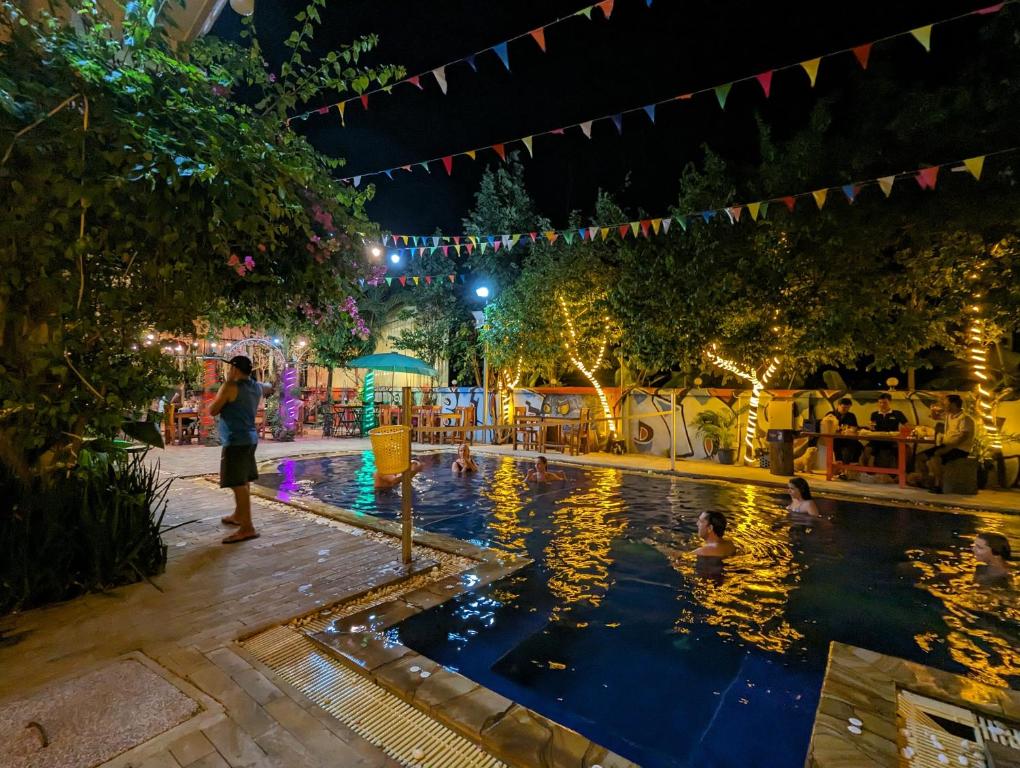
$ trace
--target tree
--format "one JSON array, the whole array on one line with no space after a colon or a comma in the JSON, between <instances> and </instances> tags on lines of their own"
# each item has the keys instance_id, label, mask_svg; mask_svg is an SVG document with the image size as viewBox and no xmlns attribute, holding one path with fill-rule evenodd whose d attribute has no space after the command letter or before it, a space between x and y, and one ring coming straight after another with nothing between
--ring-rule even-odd
<instances>
[{"instance_id":1,"label":"tree","mask_svg":"<svg viewBox=\"0 0 1020 768\"><path fill-rule=\"evenodd\" d=\"M24 479L74 461L83 435L111 435L122 425L126 411L141 409L161 387L162 364L155 347L144 347L146 331L193 332L195 319L214 312L225 318L286 323L343 302L357 276L367 274L361 253L362 234L374 231L362 209L372 190L355 191L331 179L330 171L342 162L322 156L281 122L286 109L313 97L320 89L359 91L399 74L396 68L366 69L353 63L374 45L374 38L362 38L317 62L303 61L323 0L315 0L301 15L302 28L286 42L293 54L276 77L264 67L258 42L250 37L247 48L209 39L173 47L166 39L155 0L128 3L120 26L94 3L77 4L70 25L44 15L37 24L25 18L13 2L2 2L0 16L0 196L3 223L0 246L0 462Z\"/></svg>"}]
</instances>

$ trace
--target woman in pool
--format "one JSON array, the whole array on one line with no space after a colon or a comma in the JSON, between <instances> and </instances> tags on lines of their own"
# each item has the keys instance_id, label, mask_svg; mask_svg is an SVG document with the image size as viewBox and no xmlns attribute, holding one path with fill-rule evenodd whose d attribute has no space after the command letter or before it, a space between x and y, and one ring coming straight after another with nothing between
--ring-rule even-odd
<instances>
[{"instance_id":1,"label":"woman in pool","mask_svg":"<svg viewBox=\"0 0 1020 768\"><path fill-rule=\"evenodd\" d=\"M478 466L470 455L470 449L467 443L463 443L458 447L457 456L452 465L452 471L456 473L478 472Z\"/></svg>"},{"instance_id":2,"label":"woman in pool","mask_svg":"<svg viewBox=\"0 0 1020 768\"><path fill-rule=\"evenodd\" d=\"M374 475L374 486L376 490L383 490L395 487L400 484L403 478L403 473L383 474L376 472ZM422 471L423 463L416 459L412 459L410 465L412 477Z\"/></svg>"},{"instance_id":3,"label":"woman in pool","mask_svg":"<svg viewBox=\"0 0 1020 768\"><path fill-rule=\"evenodd\" d=\"M548 469L548 462L545 456L538 456L535 462L535 467L527 473L526 482L546 482L552 480L565 480L565 474Z\"/></svg>"},{"instance_id":4,"label":"woman in pool","mask_svg":"<svg viewBox=\"0 0 1020 768\"><path fill-rule=\"evenodd\" d=\"M792 477L788 483L788 491L791 498L791 502L787 507L788 512L806 514L815 517L819 517L820 513L815 502L812 497L809 485L806 480L800 477Z\"/></svg>"},{"instance_id":5,"label":"woman in pool","mask_svg":"<svg viewBox=\"0 0 1020 768\"><path fill-rule=\"evenodd\" d=\"M1008 584L1010 577L1008 562L1011 558L1011 550L1009 542L1003 534L983 532L977 535L972 545L972 551L978 563L974 577L976 581L983 583Z\"/></svg>"}]
</instances>

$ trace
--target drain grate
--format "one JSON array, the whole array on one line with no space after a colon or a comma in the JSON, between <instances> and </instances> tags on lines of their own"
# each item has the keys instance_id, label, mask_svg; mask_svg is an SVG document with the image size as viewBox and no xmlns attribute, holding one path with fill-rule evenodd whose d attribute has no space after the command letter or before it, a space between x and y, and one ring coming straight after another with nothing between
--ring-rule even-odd
<instances>
[{"instance_id":1,"label":"drain grate","mask_svg":"<svg viewBox=\"0 0 1020 768\"><path fill-rule=\"evenodd\" d=\"M902 689L898 696L898 710L900 727L901 764L926 768L941 768L945 766L963 766L967 768L1003 768L1020 764L1020 733L1008 724L989 719L968 709L919 695Z\"/></svg>"},{"instance_id":2,"label":"drain grate","mask_svg":"<svg viewBox=\"0 0 1020 768\"><path fill-rule=\"evenodd\" d=\"M367 741L377 746L402 765L426 768L506 768L504 764L461 736L365 678L328 654L321 652L316 644L298 631L289 627L275 627L242 642L242 646L282 678Z\"/></svg>"}]
</instances>

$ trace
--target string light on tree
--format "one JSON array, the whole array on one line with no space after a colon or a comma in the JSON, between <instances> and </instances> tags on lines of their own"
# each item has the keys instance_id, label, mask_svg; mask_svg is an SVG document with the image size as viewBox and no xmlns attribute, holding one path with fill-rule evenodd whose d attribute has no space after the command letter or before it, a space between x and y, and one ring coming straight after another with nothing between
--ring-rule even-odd
<instances>
[{"instance_id":1,"label":"string light on tree","mask_svg":"<svg viewBox=\"0 0 1020 768\"><path fill-rule=\"evenodd\" d=\"M988 373L987 348L991 340L991 334L984 319L981 315L981 305L975 304L970 307L972 315L971 323L968 331L969 341L968 355L974 377L978 380L975 389L975 402L976 410L991 449L1001 452L1002 442L993 412L993 397ZM984 266L983 262L969 276L972 282L980 281L980 267ZM972 296L978 300L984 295L977 290Z\"/></svg>"},{"instance_id":2,"label":"string light on tree","mask_svg":"<svg viewBox=\"0 0 1020 768\"><path fill-rule=\"evenodd\" d=\"M567 331L563 336L564 347L568 357L573 365L582 373L595 389L611 439L616 436L615 420L604 391L593 373L598 370L604 359L607 343L605 336L602 337L594 363L589 367L584 364L580 358L577 336L572 315L566 301L562 295L557 295L558 300ZM603 318L607 323L609 318Z\"/></svg>"},{"instance_id":3,"label":"string light on tree","mask_svg":"<svg viewBox=\"0 0 1020 768\"><path fill-rule=\"evenodd\" d=\"M751 383L752 391L749 403L749 411L745 436L745 449L744 461L751 464L754 460L754 441L757 435L757 424L761 393L765 388L768 381L778 368L779 364L778 358L774 358L770 361L760 378L755 371L740 367L736 362L721 357L717 354L715 345L705 354L713 364Z\"/></svg>"}]
</instances>

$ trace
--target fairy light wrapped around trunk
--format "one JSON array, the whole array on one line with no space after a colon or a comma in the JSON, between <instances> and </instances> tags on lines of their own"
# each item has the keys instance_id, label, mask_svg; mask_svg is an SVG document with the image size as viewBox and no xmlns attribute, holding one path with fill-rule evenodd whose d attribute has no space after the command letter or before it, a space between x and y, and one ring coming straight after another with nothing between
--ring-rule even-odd
<instances>
[{"instance_id":1,"label":"fairy light wrapped around trunk","mask_svg":"<svg viewBox=\"0 0 1020 768\"><path fill-rule=\"evenodd\" d=\"M368 370L365 376L362 389L362 402L363 406L362 415L362 434L367 435L369 431L376 426L374 402L375 398L374 375L374 371Z\"/></svg>"},{"instance_id":2,"label":"fairy light wrapped around trunk","mask_svg":"<svg viewBox=\"0 0 1020 768\"><path fill-rule=\"evenodd\" d=\"M282 380L283 391L281 395L281 420L283 424L284 430L292 434L296 433L300 398L293 395L297 391L298 371L294 364L288 364L283 371Z\"/></svg>"},{"instance_id":3,"label":"fairy light wrapped around trunk","mask_svg":"<svg viewBox=\"0 0 1020 768\"><path fill-rule=\"evenodd\" d=\"M603 388L597 380L594 374L602 364L607 344L605 337L602 338L596 358L591 366L586 366L580 358L576 331L570 311L564 298L560 294L558 298L562 315L568 332L563 335L564 348L570 361L587 379L595 390L607 425L610 439L614 439L617 431L614 417Z\"/></svg>"},{"instance_id":4,"label":"fairy light wrapped around trunk","mask_svg":"<svg viewBox=\"0 0 1020 768\"><path fill-rule=\"evenodd\" d=\"M993 397L988 373L987 348L989 342L987 325L981 314L981 306L976 303L968 307L973 317L968 332L968 354L973 374L977 381L974 395L976 410L987 438L987 444L993 451L1002 451L1002 441L993 412ZM980 279L980 264L969 276L974 283ZM983 294L977 290L973 295L974 300L980 299Z\"/></svg>"},{"instance_id":5,"label":"fairy light wrapped around trunk","mask_svg":"<svg viewBox=\"0 0 1020 768\"><path fill-rule=\"evenodd\" d=\"M715 345L705 354L713 364L751 383L752 391L749 403L749 412L745 434L745 449L744 461L751 464L754 460L754 440L757 434L757 420L761 393L764 389L769 379L775 372L779 363L778 358L773 358L760 378L754 370L741 368L736 362L722 357L717 354Z\"/></svg>"}]
</instances>

